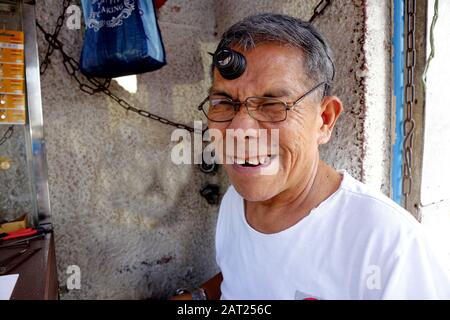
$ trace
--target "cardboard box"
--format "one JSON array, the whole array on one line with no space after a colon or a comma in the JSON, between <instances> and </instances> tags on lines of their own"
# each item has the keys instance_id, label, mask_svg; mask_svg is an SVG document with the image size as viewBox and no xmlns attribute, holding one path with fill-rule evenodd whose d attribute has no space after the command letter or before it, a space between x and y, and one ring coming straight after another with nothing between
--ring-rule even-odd
<instances>
[{"instance_id":1,"label":"cardboard box","mask_svg":"<svg viewBox=\"0 0 450 320\"><path fill-rule=\"evenodd\" d=\"M24 64L24 36L23 32L18 31L0 30L0 63L9 63Z\"/></svg>"},{"instance_id":2,"label":"cardboard box","mask_svg":"<svg viewBox=\"0 0 450 320\"><path fill-rule=\"evenodd\" d=\"M24 79L24 65L22 64L4 63L0 63L0 78L15 79Z\"/></svg>"},{"instance_id":3,"label":"cardboard box","mask_svg":"<svg viewBox=\"0 0 450 320\"><path fill-rule=\"evenodd\" d=\"M16 109L25 110L25 95L16 95L0 94L0 109Z\"/></svg>"},{"instance_id":4,"label":"cardboard box","mask_svg":"<svg viewBox=\"0 0 450 320\"><path fill-rule=\"evenodd\" d=\"M1 79L0 77L0 94L24 94L24 88L25 84L23 79Z\"/></svg>"},{"instance_id":5,"label":"cardboard box","mask_svg":"<svg viewBox=\"0 0 450 320\"><path fill-rule=\"evenodd\" d=\"M26 124L26 112L25 110L13 109L0 109L0 124Z\"/></svg>"}]
</instances>

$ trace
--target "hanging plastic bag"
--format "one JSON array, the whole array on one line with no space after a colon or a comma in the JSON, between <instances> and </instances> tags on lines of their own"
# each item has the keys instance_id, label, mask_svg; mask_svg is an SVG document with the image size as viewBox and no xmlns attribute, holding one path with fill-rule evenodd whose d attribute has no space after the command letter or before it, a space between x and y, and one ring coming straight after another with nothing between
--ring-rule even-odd
<instances>
[{"instance_id":1,"label":"hanging plastic bag","mask_svg":"<svg viewBox=\"0 0 450 320\"><path fill-rule=\"evenodd\" d=\"M83 11L86 27L80 65L81 71L85 76L103 78L111 78L157 70L166 64L164 48L156 18L152 0L82 0Z\"/></svg>"}]
</instances>

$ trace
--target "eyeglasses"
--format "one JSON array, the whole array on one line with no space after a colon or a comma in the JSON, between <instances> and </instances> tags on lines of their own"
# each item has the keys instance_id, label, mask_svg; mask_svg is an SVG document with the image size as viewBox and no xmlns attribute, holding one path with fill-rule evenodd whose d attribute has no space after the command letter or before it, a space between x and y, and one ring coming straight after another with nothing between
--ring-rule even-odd
<instances>
[{"instance_id":1,"label":"eyeglasses","mask_svg":"<svg viewBox=\"0 0 450 320\"><path fill-rule=\"evenodd\" d=\"M243 101L235 101L228 98L209 96L201 102L197 109L203 111L208 120L215 122L231 122L239 110L241 105L244 105L249 115L254 119L261 122L280 122L287 119L287 111L292 109L307 96L323 85L327 85L327 82L321 82L305 93L295 101L290 103L275 98L261 97L249 97Z\"/></svg>"}]
</instances>

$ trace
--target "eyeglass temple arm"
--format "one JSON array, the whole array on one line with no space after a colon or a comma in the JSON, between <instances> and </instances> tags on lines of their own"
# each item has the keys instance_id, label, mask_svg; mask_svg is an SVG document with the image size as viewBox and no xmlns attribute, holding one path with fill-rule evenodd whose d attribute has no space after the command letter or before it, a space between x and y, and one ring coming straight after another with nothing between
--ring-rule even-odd
<instances>
[{"instance_id":1,"label":"eyeglass temple arm","mask_svg":"<svg viewBox=\"0 0 450 320\"><path fill-rule=\"evenodd\" d=\"M288 110L292 108L307 96L316 90L323 85L327 85L329 84L325 81L323 81L315 86L311 89L309 90L300 97L294 102L293 101L292 105L288 106Z\"/></svg>"},{"instance_id":2,"label":"eyeglass temple arm","mask_svg":"<svg viewBox=\"0 0 450 320\"><path fill-rule=\"evenodd\" d=\"M209 97L206 97L199 105L197 108L200 112L203 108L204 103L206 103L208 101Z\"/></svg>"}]
</instances>

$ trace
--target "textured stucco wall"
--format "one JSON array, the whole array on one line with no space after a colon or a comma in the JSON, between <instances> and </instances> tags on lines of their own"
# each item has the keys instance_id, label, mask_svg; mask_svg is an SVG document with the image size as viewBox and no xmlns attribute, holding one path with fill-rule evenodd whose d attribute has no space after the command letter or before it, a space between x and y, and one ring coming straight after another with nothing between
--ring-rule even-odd
<instances>
[{"instance_id":1,"label":"textured stucco wall","mask_svg":"<svg viewBox=\"0 0 450 320\"><path fill-rule=\"evenodd\" d=\"M390 178L391 156L391 148L392 144L391 137L392 119L391 108L392 104L391 95L391 0L367 1L366 13L367 21L365 25L365 62L360 69L360 75L365 77L364 82L366 87L365 96L365 110L363 154L363 163L362 180L375 188L381 189L386 195L390 195L391 187Z\"/></svg>"},{"instance_id":2,"label":"textured stucco wall","mask_svg":"<svg viewBox=\"0 0 450 320\"><path fill-rule=\"evenodd\" d=\"M55 229L60 284L65 284L67 266L74 264L80 266L82 274L82 288L64 294L63 298L163 298L179 286L194 285L209 278L217 271L214 259L214 230L218 207L207 204L197 191L207 183L219 183L223 194L228 183L221 170L215 175L204 175L196 167L173 165L170 161L170 140L171 128L132 114L127 115L113 102L103 95L89 96L79 91L75 81L69 78L63 68L61 58L57 52L47 72L42 78L42 88L48 155L51 199ZM226 0L181 1L169 0L159 12L159 22L167 53L168 65L159 71L138 76L138 90L136 94L129 94L115 83L111 89L140 107L181 122L192 124L193 120L200 119L195 107L202 99L210 83L208 50L213 50L220 34L232 23L249 14L261 12L281 12L308 19L317 1L274 1L262 0L248 1ZM346 169L357 178L363 178L381 187L384 173L377 168L372 171L364 164L364 149L371 135L365 135L366 102L384 107L387 99L383 90L373 95L367 93L366 75L376 70L365 66L366 9L365 1L347 0L335 2L315 23L328 39L335 51L337 72L335 93L343 99L345 111L337 126L332 142L322 149L323 157L337 168ZM46 29L52 30L61 7L53 0L42 0L37 5L38 19ZM79 56L83 33L62 28L61 39L74 57ZM385 29L373 28L371 42L376 43L384 38ZM381 61L376 67L382 78L388 71ZM376 154L373 166L384 166L383 156ZM379 141L386 132L376 126L368 129L379 135ZM41 34L39 46L42 58L46 47ZM372 9L381 16L383 11Z\"/></svg>"},{"instance_id":3,"label":"textured stucco wall","mask_svg":"<svg viewBox=\"0 0 450 320\"><path fill-rule=\"evenodd\" d=\"M76 82L68 77L63 68L60 55L56 53L48 70L42 78L42 87L49 169L51 199L56 238L57 258L61 285L65 284L67 266L74 264L80 267L82 275L81 289L64 294L64 298L162 298L177 288L208 279L215 271L213 239L217 207L208 205L198 192L205 184L225 181L217 176L204 175L195 166L175 166L170 160L172 128L125 112L108 98L101 95L90 96L78 91ZM181 122L193 125L192 121L199 118L195 107L205 94L209 83L206 52L214 41L213 35L214 23L213 1L170 1L160 12L160 26L166 49L168 65L159 71L138 76L138 93L130 94L114 83L111 89L139 107ZM40 1L37 6L38 19L46 29L52 29L61 8L54 0ZM77 58L81 49L83 33L62 28L61 39L70 53ZM45 45L40 34L40 52L44 53Z\"/></svg>"}]
</instances>

